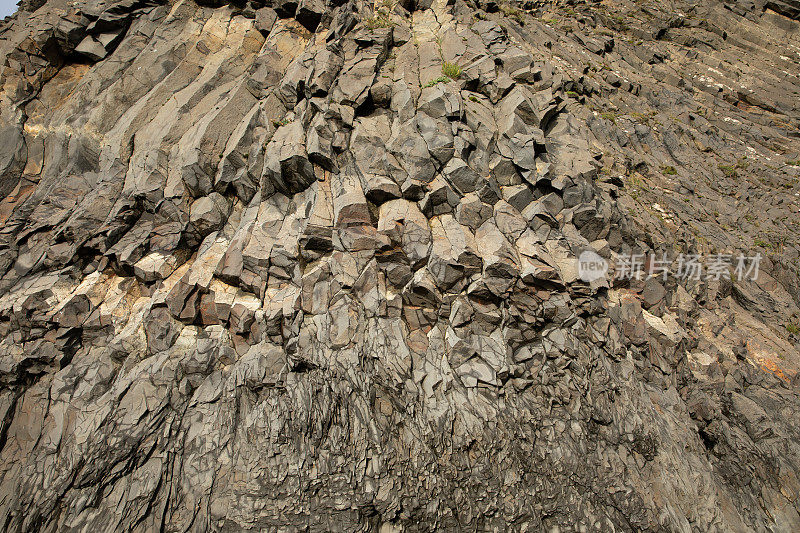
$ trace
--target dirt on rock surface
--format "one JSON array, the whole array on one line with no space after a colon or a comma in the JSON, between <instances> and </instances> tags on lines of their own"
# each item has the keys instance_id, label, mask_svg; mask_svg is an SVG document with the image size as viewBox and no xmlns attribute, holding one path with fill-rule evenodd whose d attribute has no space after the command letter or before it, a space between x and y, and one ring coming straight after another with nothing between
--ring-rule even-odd
<instances>
[{"instance_id":1,"label":"dirt on rock surface","mask_svg":"<svg viewBox=\"0 0 800 533\"><path fill-rule=\"evenodd\" d=\"M796 1L378 1L34 0L0 24L0 527L5 531L800 531L800 104L800 4ZM582 257L602 266L598 276L587 276Z\"/></svg>"}]
</instances>

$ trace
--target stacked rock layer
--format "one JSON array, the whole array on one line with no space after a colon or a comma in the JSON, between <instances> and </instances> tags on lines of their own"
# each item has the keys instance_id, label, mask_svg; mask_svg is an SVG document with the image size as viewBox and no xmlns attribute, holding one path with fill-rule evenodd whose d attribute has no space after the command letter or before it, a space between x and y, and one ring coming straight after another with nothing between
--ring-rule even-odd
<instances>
[{"instance_id":1,"label":"stacked rock layer","mask_svg":"<svg viewBox=\"0 0 800 533\"><path fill-rule=\"evenodd\" d=\"M265 6L179 1L64 2L26 5L0 28L0 191L0 458L0 520L7 531L491 531L800 531L800 447L798 379L798 163L800 28L794 2L713 2L702 11L615 2L567 7L498 4L284 1ZM757 247L766 255L758 280L615 280L612 266L623 253L748 251ZM589 250L613 263L608 275L588 283L579 277L577 256ZM753 208L762 222L734 229Z\"/></svg>"}]
</instances>

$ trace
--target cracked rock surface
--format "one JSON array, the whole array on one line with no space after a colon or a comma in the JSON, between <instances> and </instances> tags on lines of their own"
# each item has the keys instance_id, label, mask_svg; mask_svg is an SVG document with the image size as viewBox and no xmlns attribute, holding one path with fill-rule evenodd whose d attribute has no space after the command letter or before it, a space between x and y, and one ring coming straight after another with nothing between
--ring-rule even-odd
<instances>
[{"instance_id":1,"label":"cracked rock surface","mask_svg":"<svg viewBox=\"0 0 800 533\"><path fill-rule=\"evenodd\" d=\"M224 2L220 0L28 0L0 25L0 523L3 531L727 531L800 532L800 2L755 0L558 2L299 0ZM625 254L756 254L764 256L755 279L615 278L614 268ZM601 279L582 280L576 259L587 250L607 259L613 267Z\"/></svg>"}]
</instances>

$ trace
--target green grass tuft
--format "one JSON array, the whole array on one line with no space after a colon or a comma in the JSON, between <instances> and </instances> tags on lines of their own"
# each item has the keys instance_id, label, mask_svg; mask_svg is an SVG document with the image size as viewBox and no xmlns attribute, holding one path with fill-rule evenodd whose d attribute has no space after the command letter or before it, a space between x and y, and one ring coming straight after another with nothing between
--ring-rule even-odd
<instances>
[{"instance_id":1,"label":"green grass tuft","mask_svg":"<svg viewBox=\"0 0 800 533\"><path fill-rule=\"evenodd\" d=\"M726 177L730 178L734 178L739 177L735 166L731 165L719 165L718 167L723 173Z\"/></svg>"},{"instance_id":2,"label":"green grass tuft","mask_svg":"<svg viewBox=\"0 0 800 533\"><path fill-rule=\"evenodd\" d=\"M380 13L375 16L370 17L365 20L365 24L369 29L386 28L392 27L396 24L390 20L388 13Z\"/></svg>"},{"instance_id":3,"label":"green grass tuft","mask_svg":"<svg viewBox=\"0 0 800 533\"><path fill-rule=\"evenodd\" d=\"M442 65L442 73L449 78L453 80L458 80L462 73L461 67L454 63L449 62L445 61Z\"/></svg>"},{"instance_id":4,"label":"green grass tuft","mask_svg":"<svg viewBox=\"0 0 800 533\"><path fill-rule=\"evenodd\" d=\"M439 83L447 83L451 79L446 76L441 76L437 78L430 81L426 84L424 86L425 88L432 87L438 84Z\"/></svg>"}]
</instances>

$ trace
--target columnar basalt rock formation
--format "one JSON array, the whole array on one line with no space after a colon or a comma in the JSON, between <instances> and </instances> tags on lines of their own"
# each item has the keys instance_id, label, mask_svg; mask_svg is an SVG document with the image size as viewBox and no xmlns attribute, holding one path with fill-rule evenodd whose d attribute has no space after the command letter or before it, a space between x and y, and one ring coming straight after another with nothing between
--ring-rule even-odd
<instances>
[{"instance_id":1,"label":"columnar basalt rock formation","mask_svg":"<svg viewBox=\"0 0 800 533\"><path fill-rule=\"evenodd\" d=\"M36 0L0 25L0 522L5 531L800 531L800 200L800 7L796 1L627 2L362 1ZM755 254L764 256L756 279L615 278L613 267L626 254ZM578 270L577 256L590 250L613 265L605 276L587 282Z\"/></svg>"}]
</instances>

